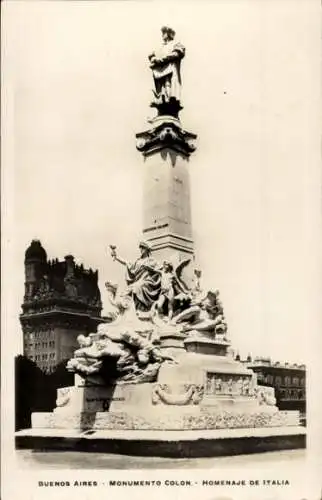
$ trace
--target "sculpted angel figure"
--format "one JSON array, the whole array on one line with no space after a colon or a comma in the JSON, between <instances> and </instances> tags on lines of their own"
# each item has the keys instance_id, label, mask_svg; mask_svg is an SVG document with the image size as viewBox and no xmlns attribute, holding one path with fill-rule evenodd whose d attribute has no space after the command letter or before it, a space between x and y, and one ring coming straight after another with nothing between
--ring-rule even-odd
<instances>
[{"instance_id":1,"label":"sculpted angel figure","mask_svg":"<svg viewBox=\"0 0 322 500\"><path fill-rule=\"evenodd\" d=\"M204 296L204 291L202 285L201 278L202 280L202 272L199 268L195 268L193 274L193 284L191 292L191 300L192 304L198 304L202 299Z\"/></svg>"},{"instance_id":2,"label":"sculpted angel figure","mask_svg":"<svg viewBox=\"0 0 322 500\"><path fill-rule=\"evenodd\" d=\"M152 306L159 296L161 285L161 278L157 262L151 255L151 246L146 242L142 241L139 245L140 255L133 263L128 262L119 256L114 245L110 246L112 259L118 262L125 266L126 272L127 294L133 297L133 299L136 311L145 312L150 311Z\"/></svg>"},{"instance_id":3,"label":"sculpted angel figure","mask_svg":"<svg viewBox=\"0 0 322 500\"><path fill-rule=\"evenodd\" d=\"M176 299L181 299L188 298L189 289L183 280L181 276L183 269L187 266L191 259L186 259L179 263L176 267L169 261L165 260L160 271L161 275L161 289L159 298L155 305L155 309L160 314L162 311L165 304L167 303L168 310L168 314L167 316L169 321L173 318L174 308L174 303Z\"/></svg>"},{"instance_id":4,"label":"sculpted angel figure","mask_svg":"<svg viewBox=\"0 0 322 500\"><path fill-rule=\"evenodd\" d=\"M174 41L175 35L175 31L169 27L165 26L161 28L162 38L162 46L149 55L150 67L152 70L155 87L154 93L155 99L151 105L157 107L163 102L169 102L171 98L180 101L181 85L181 76L180 71L181 61L185 55L185 49L182 44Z\"/></svg>"}]
</instances>

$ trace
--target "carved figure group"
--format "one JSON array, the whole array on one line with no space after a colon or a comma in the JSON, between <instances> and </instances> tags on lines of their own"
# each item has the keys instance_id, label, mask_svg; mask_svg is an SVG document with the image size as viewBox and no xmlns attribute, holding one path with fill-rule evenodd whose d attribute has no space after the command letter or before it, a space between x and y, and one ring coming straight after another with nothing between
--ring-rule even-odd
<instances>
[{"instance_id":1,"label":"carved figure group","mask_svg":"<svg viewBox=\"0 0 322 500\"><path fill-rule=\"evenodd\" d=\"M110 302L118 312L116 315L121 314L130 306L130 296L133 300L135 309L139 317L146 317L151 318L156 315L164 316L164 309L168 310L166 316L169 321L173 318L175 311L175 304L182 305L184 302L188 304L191 299L190 292L181 275L184 268L190 261L190 259L183 260L176 266L169 261L164 261L161 266L151 255L151 248L148 243L143 241L139 243L140 256L134 263L130 263L119 256L115 245L110 246L112 258L126 267L126 282L127 286L124 292L116 298L116 288L107 281L106 286L109 293L109 298Z\"/></svg>"},{"instance_id":2,"label":"carved figure group","mask_svg":"<svg viewBox=\"0 0 322 500\"><path fill-rule=\"evenodd\" d=\"M219 328L225 329L222 307L218 297L218 292L203 293L200 285L201 271L195 271L195 283L190 289L182 277L183 270L190 263L190 259L183 260L176 265L168 259L161 264L151 256L151 246L142 240L139 245L140 256L133 262L129 262L119 256L115 245L110 245L110 252L113 259L125 266L125 288L119 292L117 286L109 281L105 283L109 301L112 308L109 315L111 322L99 325L97 332L86 337L81 334L78 338L79 348L75 351L74 356L68 363L67 368L86 377L102 374L107 363L114 366L114 376L123 381L152 381L156 379L161 364L166 361L175 362L173 358L164 354L158 346L158 329L160 325L170 323L176 330L187 333L192 330L216 335Z\"/></svg>"},{"instance_id":3,"label":"carved figure group","mask_svg":"<svg viewBox=\"0 0 322 500\"><path fill-rule=\"evenodd\" d=\"M194 301L192 301L190 306L176 317L176 324L184 323L183 329L186 333L192 330L199 332L209 332L215 335L219 333L225 334L227 330L227 325L223 314L223 310L218 298L219 294L219 291L213 292L210 291L206 294L199 293L198 298L194 295Z\"/></svg>"},{"instance_id":4,"label":"carved figure group","mask_svg":"<svg viewBox=\"0 0 322 500\"><path fill-rule=\"evenodd\" d=\"M125 288L120 292L117 285L107 281L105 285L111 308L109 316L110 322L99 325L97 333L78 337L79 348L67 365L68 370L78 373L85 377L105 374L105 368L113 366L112 376L124 381L146 382L156 380L159 369L163 361L176 362L173 358L164 354L158 346L158 327L169 324L178 331L188 333L192 331L216 335L220 329L225 332L227 328L224 319L222 306L218 297L218 291L204 293L200 285L201 270L194 270L195 281L190 289L182 277L183 271L192 259L185 259L176 264L168 259L161 264L152 256L152 250L148 242L141 241L139 245L140 256L132 263L120 257L115 245L110 245L110 252L113 259L125 267Z\"/></svg>"},{"instance_id":5,"label":"carved figure group","mask_svg":"<svg viewBox=\"0 0 322 500\"><path fill-rule=\"evenodd\" d=\"M249 376L238 377L234 376L219 374L212 373L208 373L207 378L207 390L208 394L226 395L247 396L251 396L253 395L251 379Z\"/></svg>"},{"instance_id":6,"label":"carved figure group","mask_svg":"<svg viewBox=\"0 0 322 500\"><path fill-rule=\"evenodd\" d=\"M68 370L84 376L102 375L103 369L103 363L111 363L114 359L115 367L115 372L114 377L121 381L150 382L156 380L159 368L164 361L175 362L175 360L170 356L163 354L156 344L143 338L141 335L133 331L129 332L125 331L110 336L106 328L104 328L97 334L91 334L87 337L80 335L77 340L80 346L79 350L76 350L72 359L68 361L67 366Z\"/></svg>"},{"instance_id":7,"label":"carved figure group","mask_svg":"<svg viewBox=\"0 0 322 500\"><path fill-rule=\"evenodd\" d=\"M227 327L218 290L205 293L201 286L201 272L198 268L194 270L194 285L189 289L182 276L183 271L192 259L184 259L176 265L171 261L167 260L160 264L151 256L151 246L146 242L142 241L139 245L140 255L132 264L119 256L115 245L110 245L110 249L113 260L118 262L126 267L126 289L121 293L117 293L117 286L107 282L106 287L110 303L113 308L111 314L113 321L127 314L140 319L149 320L153 323L160 324L160 318L164 322L169 322L174 326L184 332L196 331L201 333L206 332L212 335L226 335Z\"/></svg>"}]
</instances>

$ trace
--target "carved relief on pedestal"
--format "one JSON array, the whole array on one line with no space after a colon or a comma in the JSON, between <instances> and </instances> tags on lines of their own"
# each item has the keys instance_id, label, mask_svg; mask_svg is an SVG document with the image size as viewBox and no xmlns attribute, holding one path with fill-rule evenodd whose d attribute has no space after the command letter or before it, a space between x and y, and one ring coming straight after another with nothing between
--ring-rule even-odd
<instances>
[{"instance_id":1,"label":"carved relief on pedestal","mask_svg":"<svg viewBox=\"0 0 322 500\"><path fill-rule=\"evenodd\" d=\"M255 389L255 393L260 405L276 406L275 390L273 387L257 386Z\"/></svg>"},{"instance_id":2,"label":"carved relief on pedestal","mask_svg":"<svg viewBox=\"0 0 322 500\"><path fill-rule=\"evenodd\" d=\"M227 374L207 372L206 379L206 394L210 396L216 395L223 396L254 396L254 391L252 385L252 381L251 376L247 375L243 375Z\"/></svg>"},{"instance_id":3,"label":"carved relief on pedestal","mask_svg":"<svg viewBox=\"0 0 322 500\"><path fill-rule=\"evenodd\" d=\"M175 405L179 406L188 405L198 405L202 399L204 392L204 388L202 385L186 384L183 386L184 392L176 393L172 393L170 385L163 384L159 384L154 387L152 394L152 402L154 405L158 404Z\"/></svg>"},{"instance_id":4,"label":"carved relief on pedestal","mask_svg":"<svg viewBox=\"0 0 322 500\"><path fill-rule=\"evenodd\" d=\"M62 407L67 405L70 399L70 387L67 387L63 388L59 388L57 391L56 407Z\"/></svg>"}]
</instances>

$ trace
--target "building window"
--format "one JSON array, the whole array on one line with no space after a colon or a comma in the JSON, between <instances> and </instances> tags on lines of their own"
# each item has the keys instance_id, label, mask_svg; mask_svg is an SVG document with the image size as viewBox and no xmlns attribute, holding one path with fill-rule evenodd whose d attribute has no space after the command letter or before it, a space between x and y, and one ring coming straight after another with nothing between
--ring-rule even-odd
<instances>
[{"instance_id":1,"label":"building window","mask_svg":"<svg viewBox=\"0 0 322 500\"><path fill-rule=\"evenodd\" d=\"M298 386L299 384L299 378L298 377L294 377L293 380L293 385L294 385Z\"/></svg>"},{"instance_id":2,"label":"building window","mask_svg":"<svg viewBox=\"0 0 322 500\"><path fill-rule=\"evenodd\" d=\"M291 377L290 376L286 376L285 379L285 385L291 385Z\"/></svg>"},{"instance_id":3,"label":"building window","mask_svg":"<svg viewBox=\"0 0 322 500\"><path fill-rule=\"evenodd\" d=\"M276 376L275 381L275 382L277 386L281 385L282 380L281 377L282 376Z\"/></svg>"}]
</instances>

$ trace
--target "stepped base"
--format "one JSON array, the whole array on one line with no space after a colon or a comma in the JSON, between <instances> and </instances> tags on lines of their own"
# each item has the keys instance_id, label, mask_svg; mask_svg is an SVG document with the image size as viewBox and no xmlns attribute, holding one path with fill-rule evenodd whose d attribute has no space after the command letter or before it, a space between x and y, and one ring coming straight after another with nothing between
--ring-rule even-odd
<instances>
[{"instance_id":1,"label":"stepped base","mask_svg":"<svg viewBox=\"0 0 322 500\"><path fill-rule=\"evenodd\" d=\"M76 430L48 429L28 429L16 433L16 448L21 449L29 449L45 451L55 450L111 453L133 456L141 456L183 458L192 458L226 456L257 453L271 451L305 448L306 432L304 428L294 427L274 427L276 428L237 429L190 431L137 431L132 430L112 431L102 430L81 432Z\"/></svg>"},{"instance_id":2,"label":"stepped base","mask_svg":"<svg viewBox=\"0 0 322 500\"><path fill-rule=\"evenodd\" d=\"M52 413L32 413L32 429L16 433L16 446L37 449L55 449L97 451L143 456L195 457L253 453L262 451L300 448L305 446L305 429L299 426L299 411L278 411L272 388L259 388L254 373L227 356L217 356L184 351L177 356L177 364L163 362L158 375L158 381L154 383L136 383L117 381L110 385L102 385L75 377L75 386L58 389L56 407Z\"/></svg>"}]
</instances>

